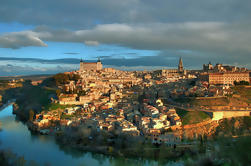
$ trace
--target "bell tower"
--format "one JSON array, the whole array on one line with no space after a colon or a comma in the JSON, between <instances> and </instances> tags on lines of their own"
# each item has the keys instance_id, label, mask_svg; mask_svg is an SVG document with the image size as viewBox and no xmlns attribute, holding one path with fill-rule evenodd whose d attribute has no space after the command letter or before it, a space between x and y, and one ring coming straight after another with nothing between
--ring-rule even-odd
<instances>
[{"instance_id":1,"label":"bell tower","mask_svg":"<svg viewBox=\"0 0 251 166\"><path fill-rule=\"evenodd\" d=\"M183 72L184 71L182 58L180 56L178 68L178 72Z\"/></svg>"}]
</instances>

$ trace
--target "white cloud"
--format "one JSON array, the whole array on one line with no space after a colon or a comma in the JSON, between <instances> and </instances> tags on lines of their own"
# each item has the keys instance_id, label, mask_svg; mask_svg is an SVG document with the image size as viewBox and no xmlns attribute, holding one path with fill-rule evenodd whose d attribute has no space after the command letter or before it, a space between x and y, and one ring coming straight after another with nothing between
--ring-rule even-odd
<instances>
[{"instance_id":1,"label":"white cloud","mask_svg":"<svg viewBox=\"0 0 251 166\"><path fill-rule=\"evenodd\" d=\"M24 31L22 32L14 32L5 34L1 36L0 37L0 47L7 48L11 48L16 49L21 47L30 46L40 46L45 47L48 45L45 43L39 38L37 33L30 31Z\"/></svg>"},{"instance_id":2,"label":"white cloud","mask_svg":"<svg viewBox=\"0 0 251 166\"><path fill-rule=\"evenodd\" d=\"M98 46L99 44L99 42L97 41L84 41L84 44L90 46Z\"/></svg>"},{"instance_id":3,"label":"white cloud","mask_svg":"<svg viewBox=\"0 0 251 166\"><path fill-rule=\"evenodd\" d=\"M36 26L43 25L54 27L69 28L79 29L88 27L92 27L98 24L109 24L120 23L118 24L153 23L160 22L164 23L171 22L198 22L202 21L229 22L241 21L246 20L246 21L250 20L250 16L251 12L250 8L251 4L251 0L210 0L206 1L200 0L180 0L176 1L172 0L163 0L159 1L147 0L125 0L121 1L115 0L76 0L72 1L66 0L44 0L42 1L26 0L22 3L18 0L1 0L0 13L6 13L0 15L0 20L7 22L19 22L23 24L36 25Z\"/></svg>"},{"instance_id":4,"label":"white cloud","mask_svg":"<svg viewBox=\"0 0 251 166\"><path fill-rule=\"evenodd\" d=\"M225 53L235 53L240 51L247 53L251 53L250 44L251 46L251 40L249 40L251 36L251 29L247 28L242 30L242 24L233 24L218 22L189 22L185 23L170 23L140 24L115 24L99 25L91 29L77 30L78 31L59 30L51 29L47 27L38 27L32 31L16 32L11 33L0 36L0 46L3 47L15 48L29 46L47 46L43 41L74 42L84 43L87 45L98 45L99 43L108 44L114 44L137 49L160 50L165 50L169 49L174 50L189 50ZM251 27L251 24L245 24L245 27Z\"/></svg>"}]
</instances>

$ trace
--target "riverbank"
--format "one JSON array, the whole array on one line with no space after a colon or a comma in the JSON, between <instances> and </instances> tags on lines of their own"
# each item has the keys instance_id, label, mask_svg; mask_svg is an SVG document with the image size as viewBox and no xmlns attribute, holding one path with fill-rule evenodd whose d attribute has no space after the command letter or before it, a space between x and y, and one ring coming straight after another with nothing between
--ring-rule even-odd
<instances>
[{"instance_id":1,"label":"riverbank","mask_svg":"<svg viewBox=\"0 0 251 166\"><path fill-rule=\"evenodd\" d=\"M11 99L13 100L10 100L6 103L1 105L0 107L0 111L1 111L10 105L14 104L16 100L15 99Z\"/></svg>"},{"instance_id":2,"label":"riverbank","mask_svg":"<svg viewBox=\"0 0 251 166\"><path fill-rule=\"evenodd\" d=\"M188 125L177 133L183 131L186 135L196 136L197 141L187 142L183 142L174 146L169 147L163 144L161 145L154 145L150 142L145 141L140 141L131 143L129 139L124 139L130 142L131 146L126 144L119 147L116 142L110 142L105 145L98 146L97 143L90 141L84 144L80 141L76 141L73 139L64 139L67 137L62 135L57 136L58 143L64 146L69 146L78 150L87 151L120 157L143 158L151 159L155 160L166 159L177 160L186 156L190 156L191 157L200 154L204 154L207 146L211 144L215 144L217 140L222 139L228 139L235 138L239 136L247 136L251 135L251 117L237 117L239 118L224 119L217 122L215 121L206 121L200 124L192 125L188 129ZM118 138L120 142L124 143L122 139L122 141ZM185 128L186 132L184 132ZM197 135L193 134L197 133Z\"/></svg>"},{"instance_id":3,"label":"riverbank","mask_svg":"<svg viewBox=\"0 0 251 166\"><path fill-rule=\"evenodd\" d=\"M57 141L61 148L62 147L66 147L75 149L84 152L88 152L102 154L108 156L109 156L132 159L145 159L149 160L166 162L173 161L177 161L182 159L183 157L188 156L193 156L199 153L199 149L198 149L197 145L191 145L170 147L163 145L154 145L147 143L144 145L133 147L116 148L114 145L104 145L100 146L94 145L89 145L77 144L74 142L66 141L61 141L65 139L61 139L58 136Z\"/></svg>"},{"instance_id":4,"label":"riverbank","mask_svg":"<svg viewBox=\"0 0 251 166\"><path fill-rule=\"evenodd\" d=\"M67 166L71 165L75 166L82 165L103 166L118 165L125 165L129 166L138 165L146 166L155 165L160 161L137 157L132 158L127 156L112 155L112 153L104 153L107 155L102 155L105 154L100 152L107 147L101 147L97 154L91 147L87 148L80 146L74 148L73 145L69 146L55 141L54 137L50 136L46 136L37 134L32 134L28 129L25 124L18 121L16 121L15 115L12 114L12 106L6 108L5 112L0 112L0 121L3 122L3 131L0 132L0 150L10 149L17 157L27 161L33 160L40 165L45 165L45 163L49 163L46 165L56 165Z\"/></svg>"},{"instance_id":5,"label":"riverbank","mask_svg":"<svg viewBox=\"0 0 251 166\"><path fill-rule=\"evenodd\" d=\"M74 141L64 140L66 137L58 137L58 141L55 143L53 137L49 136L34 135L30 133L26 126L22 123L15 121L13 116L11 123L10 122L3 124L4 132L0 139L4 146L12 147L14 153L16 153L15 148L21 146L22 151L17 155L24 154L23 151L32 153L23 157L26 159L30 160L30 156L35 157L31 154L40 154L35 156L39 158L42 154L48 161L52 161L53 165L78 165L80 164L78 159L86 154L90 157L95 158L95 160L108 161L114 160L131 161L131 165L148 165L145 163L162 163L163 165L171 161L177 161L180 163L184 163L188 162L192 165L200 165L201 160L213 163L216 165L222 166L226 163L234 163L238 162L244 165L249 162L247 157L245 158L247 148L250 146L250 139L245 137L237 137L236 135L243 134L238 131L245 131L244 127L250 128L251 117L242 118L226 119L222 123L220 121L222 129L216 131L218 132L222 131L227 134L226 137L217 137L217 139L213 140L200 139L197 144L190 148L176 146L176 148L172 147L166 147L162 146L156 147L149 147L148 143L143 144L137 143L132 145L133 148L123 148L123 143L119 150L113 147L119 142L124 143L130 140L119 141L111 146L110 145L104 146L95 146L95 142L89 145L78 144ZM99 163L90 164L90 161L83 157L83 164L84 162L88 165L100 165ZM58 158L64 158L64 162L59 163ZM16 132L17 135L9 134L5 133L8 132ZM15 126L8 131L8 126ZM245 151L241 150L241 147L245 147ZM197 151L192 151L189 149L197 149ZM231 137L235 133L235 138ZM59 157L55 157L58 152ZM155 164L147 164L151 166ZM11 115L12 110L9 111ZM76 156L74 158L70 155ZM9 135L10 137L4 138ZM32 146L38 147L37 149ZM108 163L107 166L112 164ZM5 124L9 124L6 127ZM230 147L233 150L229 150ZM39 159L35 161L40 161ZM144 157L140 156L144 155Z\"/></svg>"}]
</instances>

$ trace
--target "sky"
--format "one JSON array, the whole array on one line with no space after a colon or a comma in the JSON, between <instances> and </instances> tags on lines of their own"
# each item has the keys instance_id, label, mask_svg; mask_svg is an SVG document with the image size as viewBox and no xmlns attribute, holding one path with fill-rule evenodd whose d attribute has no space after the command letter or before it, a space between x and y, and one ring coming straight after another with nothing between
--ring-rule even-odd
<instances>
[{"instance_id":1,"label":"sky","mask_svg":"<svg viewBox=\"0 0 251 166\"><path fill-rule=\"evenodd\" d=\"M79 69L79 62L81 58L87 61L95 61L100 57L105 67L112 67L123 70L151 70L167 68L176 68L180 57L182 57L185 69L202 69L202 64L210 62L219 63L251 68L251 19L251 0L212 0L208 1L202 0L125 0L121 1L115 0L26 0L1 0L0 11L0 76L40 74L49 74Z\"/></svg>"}]
</instances>

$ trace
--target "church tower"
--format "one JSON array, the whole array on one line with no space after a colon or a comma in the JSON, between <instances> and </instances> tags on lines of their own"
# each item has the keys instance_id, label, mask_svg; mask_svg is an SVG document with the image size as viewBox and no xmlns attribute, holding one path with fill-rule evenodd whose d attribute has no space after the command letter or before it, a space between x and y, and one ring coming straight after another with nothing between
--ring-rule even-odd
<instances>
[{"instance_id":1,"label":"church tower","mask_svg":"<svg viewBox=\"0 0 251 166\"><path fill-rule=\"evenodd\" d=\"M102 67L102 63L100 59L101 58L98 58L97 65L97 70L102 70L103 66Z\"/></svg>"},{"instance_id":2,"label":"church tower","mask_svg":"<svg viewBox=\"0 0 251 166\"><path fill-rule=\"evenodd\" d=\"M184 71L182 59L180 56L178 68L178 72L183 72Z\"/></svg>"},{"instance_id":3,"label":"church tower","mask_svg":"<svg viewBox=\"0 0 251 166\"><path fill-rule=\"evenodd\" d=\"M84 62L82 58L81 57L80 64L80 71L84 70Z\"/></svg>"}]
</instances>

